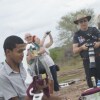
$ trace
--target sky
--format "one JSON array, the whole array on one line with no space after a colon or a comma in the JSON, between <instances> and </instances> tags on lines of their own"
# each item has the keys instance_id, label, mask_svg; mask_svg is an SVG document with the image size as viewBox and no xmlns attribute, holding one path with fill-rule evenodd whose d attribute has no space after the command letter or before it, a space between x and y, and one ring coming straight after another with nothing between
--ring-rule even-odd
<instances>
[{"instance_id":1,"label":"sky","mask_svg":"<svg viewBox=\"0 0 100 100\"><path fill-rule=\"evenodd\" d=\"M29 32L33 34L37 35L41 38L43 35L43 33L50 30L52 33L54 39L55 39L58 33L57 29L56 28L62 16L66 15L68 13L77 11L81 9L88 8L90 8L94 10L96 14L100 14L100 0L0 0L0 49L0 62L3 61L4 61L5 57L3 50L3 43L6 37L10 35L17 35L24 39L24 34L27 32Z\"/></svg>"}]
</instances>

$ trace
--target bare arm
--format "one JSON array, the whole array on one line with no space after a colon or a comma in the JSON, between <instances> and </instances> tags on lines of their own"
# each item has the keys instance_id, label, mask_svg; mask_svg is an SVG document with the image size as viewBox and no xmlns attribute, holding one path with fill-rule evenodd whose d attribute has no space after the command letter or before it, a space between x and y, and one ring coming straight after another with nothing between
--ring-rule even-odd
<instances>
[{"instance_id":1,"label":"bare arm","mask_svg":"<svg viewBox=\"0 0 100 100\"><path fill-rule=\"evenodd\" d=\"M47 34L45 33L40 43L40 46L43 46L46 38L47 36Z\"/></svg>"},{"instance_id":2,"label":"bare arm","mask_svg":"<svg viewBox=\"0 0 100 100\"><path fill-rule=\"evenodd\" d=\"M50 39L50 41L44 46L47 48L49 48L53 43L53 38L50 32L48 35Z\"/></svg>"},{"instance_id":3,"label":"bare arm","mask_svg":"<svg viewBox=\"0 0 100 100\"><path fill-rule=\"evenodd\" d=\"M40 47L40 51L39 49L38 54L40 55L46 52L44 48L45 47Z\"/></svg>"},{"instance_id":4,"label":"bare arm","mask_svg":"<svg viewBox=\"0 0 100 100\"><path fill-rule=\"evenodd\" d=\"M73 53L75 53L75 54L80 52L81 50L82 52L82 48L77 46L79 45L77 44L73 44Z\"/></svg>"},{"instance_id":5,"label":"bare arm","mask_svg":"<svg viewBox=\"0 0 100 100\"><path fill-rule=\"evenodd\" d=\"M100 46L100 42L94 42L95 46L94 44L94 48L99 48Z\"/></svg>"},{"instance_id":6,"label":"bare arm","mask_svg":"<svg viewBox=\"0 0 100 100\"><path fill-rule=\"evenodd\" d=\"M53 43L53 39L51 34L50 32L47 36L47 34L45 33L42 40L41 41L40 46L43 46L45 41L46 37L49 36L50 41L44 46L47 48L49 48Z\"/></svg>"},{"instance_id":7,"label":"bare arm","mask_svg":"<svg viewBox=\"0 0 100 100\"><path fill-rule=\"evenodd\" d=\"M73 45L73 53L76 53L74 54L79 53L83 50L87 50L89 48L85 46L87 45L85 44L81 45L83 46L78 47L78 43L74 44Z\"/></svg>"}]
</instances>

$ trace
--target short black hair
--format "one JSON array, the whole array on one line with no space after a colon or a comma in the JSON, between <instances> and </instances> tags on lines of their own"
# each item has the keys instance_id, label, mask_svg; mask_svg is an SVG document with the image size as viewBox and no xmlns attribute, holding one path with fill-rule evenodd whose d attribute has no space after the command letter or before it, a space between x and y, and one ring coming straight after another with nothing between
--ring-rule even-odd
<instances>
[{"instance_id":1,"label":"short black hair","mask_svg":"<svg viewBox=\"0 0 100 100\"><path fill-rule=\"evenodd\" d=\"M10 35L12 36L7 37L4 42L3 46L4 50L5 53L7 49L12 50L15 48L16 48L16 44L23 44L25 42L19 37L14 35Z\"/></svg>"}]
</instances>

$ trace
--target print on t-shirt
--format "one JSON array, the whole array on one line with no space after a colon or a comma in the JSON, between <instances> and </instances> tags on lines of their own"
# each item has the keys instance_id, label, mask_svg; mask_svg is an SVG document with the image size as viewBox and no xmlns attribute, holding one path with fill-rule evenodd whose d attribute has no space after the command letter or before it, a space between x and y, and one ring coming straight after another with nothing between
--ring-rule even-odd
<instances>
[{"instance_id":1,"label":"print on t-shirt","mask_svg":"<svg viewBox=\"0 0 100 100\"><path fill-rule=\"evenodd\" d=\"M83 43L85 40L85 38L81 36L78 37L79 43Z\"/></svg>"}]
</instances>

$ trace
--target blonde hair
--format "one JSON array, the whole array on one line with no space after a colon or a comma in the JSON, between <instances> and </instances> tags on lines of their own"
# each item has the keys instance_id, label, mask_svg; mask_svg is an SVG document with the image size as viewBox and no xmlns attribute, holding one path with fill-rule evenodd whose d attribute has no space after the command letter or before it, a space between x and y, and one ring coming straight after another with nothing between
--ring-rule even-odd
<instances>
[{"instance_id":1,"label":"blonde hair","mask_svg":"<svg viewBox=\"0 0 100 100\"><path fill-rule=\"evenodd\" d=\"M30 33L26 33L24 38L26 39L27 36L32 36L32 34Z\"/></svg>"}]
</instances>

